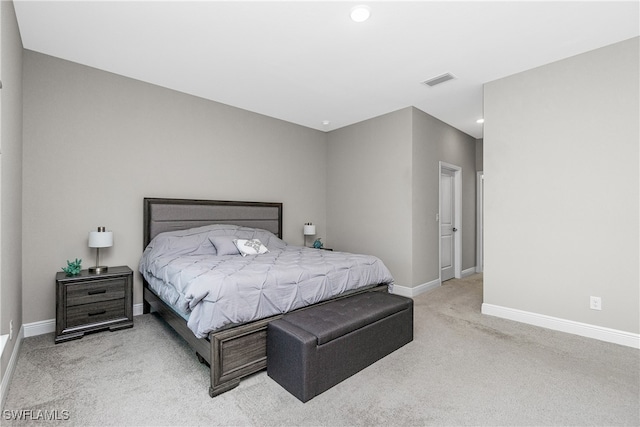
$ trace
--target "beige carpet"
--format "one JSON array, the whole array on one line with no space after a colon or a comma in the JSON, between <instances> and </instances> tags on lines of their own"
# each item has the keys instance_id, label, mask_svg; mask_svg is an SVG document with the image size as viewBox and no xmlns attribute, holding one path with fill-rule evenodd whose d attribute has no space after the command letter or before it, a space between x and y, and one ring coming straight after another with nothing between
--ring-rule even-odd
<instances>
[{"instance_id":1,"label":"beige carpet","mask_svg":"<svg viewBox=\"0 0 640 427\"><path fill-rule=\"evenodd\" d=\"M415 338L413 342L305 404L290 395L263 372L244 380L238 388L212 399L208 395L209 373L179 337L153 314L136 317L134 329L97 333L75 341L54 346L52 334L25 339L3 411L2 425L62 425L66 426L113 425L337 426L488 425L640 425L640 354L638 350L481 315L482 275L475 275L465 279L448 281L443 286L415 298ZM47 421L9 421L10 411L30 410L32 415L53 414L69 420Z\"/></svg>"}]
</instances>

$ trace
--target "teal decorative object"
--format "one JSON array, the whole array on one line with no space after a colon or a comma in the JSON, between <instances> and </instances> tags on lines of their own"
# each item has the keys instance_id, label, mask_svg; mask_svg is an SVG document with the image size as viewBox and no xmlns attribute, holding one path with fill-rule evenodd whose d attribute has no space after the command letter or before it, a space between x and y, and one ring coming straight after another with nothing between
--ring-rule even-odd
<instances>
[{"instance_id":1,"label":"teal decorative object","mask_svg":"<svg viewBox=\"0 0 640 427\"><path fill-rule=\"evenodd\" d=\"M82 260L76 258L75 261L71 262L72 261L67 260L67 267L62 267L62 269L66 274L68 277L75 276L79 274L81 270L81 264Z\"/></svg>"},{"instance_id":2,"label":"teal decorative object","mask_svg":"<svg viewBox=\"0 0 640 427\"><path fill-rule=\"evenodd\" d=\"M323 248L323 243L321 242L321 238L317 238L313 243L313 247L317 249L319 249Z\"/></svg>"}]
</instances>

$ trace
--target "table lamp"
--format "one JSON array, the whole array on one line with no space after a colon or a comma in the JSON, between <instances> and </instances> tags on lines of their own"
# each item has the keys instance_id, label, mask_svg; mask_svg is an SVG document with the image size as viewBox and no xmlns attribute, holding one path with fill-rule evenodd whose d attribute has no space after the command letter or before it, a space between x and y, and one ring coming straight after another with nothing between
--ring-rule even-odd
<instances>
[{"instance_id":1,"label":"table lamp","mask_svg":"<svg viewBox=\"0 0 640 427\"><path fill-rule=\"evenodd\" d=\"M99 252L100 248L104 248L113 246L113 233L110 231L105 231L105 227L98 227L97 231L91 231L89 234L89 248L96 248L96 265L89 268L89 272L92 273L98 274L106 272L109 268L106 266L100 266L99 259Z\"/></svg>"},{"instance_id":2,"label":"table lamp","mask_svg":"<svg viewBox=\"0 0 640 427\"><path fill-rule=\"evenodd\" d=\"M303 232L304 236L304 244L306 247L306 237L308 236L312 236L316 234L316 226L310 222L304 224Z\"/></svg>"}]
</instances>

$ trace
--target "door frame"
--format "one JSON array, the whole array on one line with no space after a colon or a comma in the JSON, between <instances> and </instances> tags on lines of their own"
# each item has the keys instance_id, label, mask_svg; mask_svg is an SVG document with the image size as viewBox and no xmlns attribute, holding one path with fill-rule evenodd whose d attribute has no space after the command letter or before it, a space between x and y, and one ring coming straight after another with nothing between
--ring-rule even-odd
<instances>
[{"instance_id":1,"label":"door frame","mask_svg":"<svg viewBox=\"0 0 640 427\"><path fill-rule=\"evenodd\" d=\"M457 230L454 234L454 278L461 278L461 274L462 268L461 264L462 242L461 236L462 230L461 224L462 212L462 168L458 166L441 161L439 161L438 176L438 252L439 280L442 284L442 269L441 265L442 245L442 234L440 225L441 209L441 177L443 169L453 172L454 178L454 226Z\"/></svg>"},{"instance_id":2,"label":"door frame","mask_svg":"<svg viewBox=\"0 0 640 427\"><path fill-rule=\"evenodd\" d=\"M477 216L476 233L477 231L476 242L476 273L480 273L483 272L483 244L484 246L483 237L483 209L484 175L484 171L477 171L476 182L477 187L476 191L477 201L477 206L476 210Z\"/></svg>"}]
</instances>

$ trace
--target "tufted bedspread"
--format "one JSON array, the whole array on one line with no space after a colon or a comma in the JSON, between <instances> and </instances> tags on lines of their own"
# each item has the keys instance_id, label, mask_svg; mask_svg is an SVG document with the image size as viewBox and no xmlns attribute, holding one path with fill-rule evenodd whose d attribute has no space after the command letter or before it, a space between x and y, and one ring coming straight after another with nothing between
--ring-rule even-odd
<instances>
[{"instance_id":1,"label":"tufted bedspread","mask_svg":"<svg viewBox=\"0 0 640 427\"><path fill-rule=\"evenodd\" d=\"M393 285L393 278L381 260L373 256L321 250L289 245L267 231L233 226L222 226L218 225L176 232L162 233L151 242L145 251L140 263L140 271L156 294L186 318L188 326L198 338L203 338L213 331L283 313L322 301L352 290L383 284ZM241 238L259 238L270 251L260 255L219 255L209 240L212 236L232 234Z\"/></svg>"}]
</instances>

